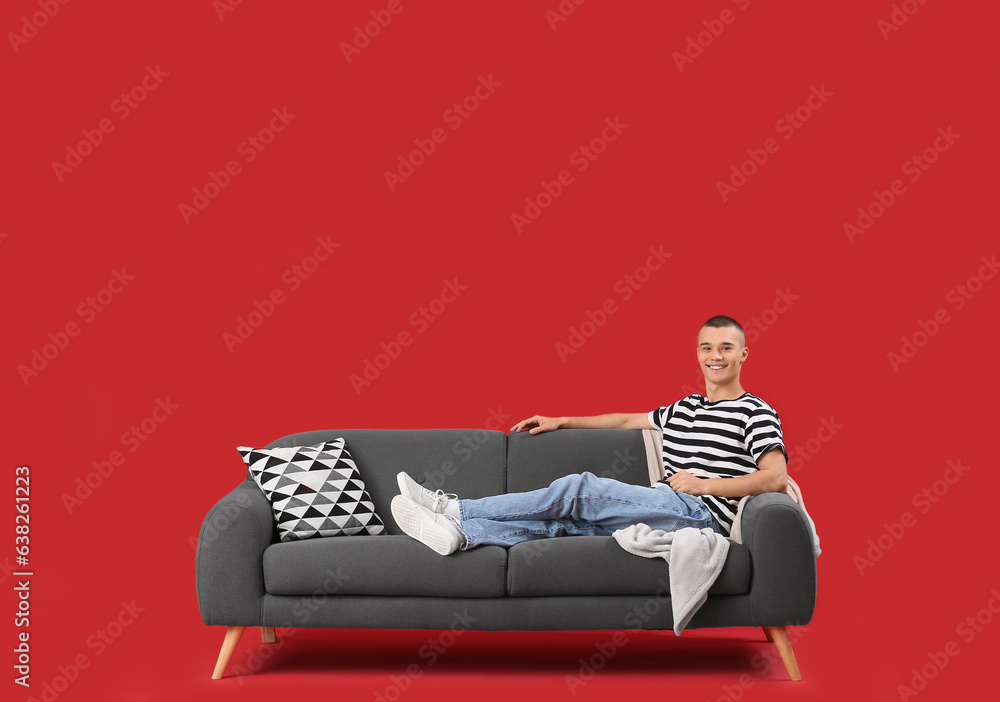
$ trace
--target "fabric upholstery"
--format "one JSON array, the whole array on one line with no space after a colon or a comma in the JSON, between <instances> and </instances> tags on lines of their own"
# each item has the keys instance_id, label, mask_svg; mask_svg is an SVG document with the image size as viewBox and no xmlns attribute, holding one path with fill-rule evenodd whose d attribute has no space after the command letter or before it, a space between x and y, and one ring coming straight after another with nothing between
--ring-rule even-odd
<instances>
[{"instance_id":1,"label":"fabric upholstery","mask_svg":"<svg viewBox=\"0 0 1000 702\"><path fill-rule=\"evenodd\" d=\"M198 600L204 622L214 625L299 627L522 630L673 629L668 589L653 588L666 573L666 564L629 555L609 537L572 537L520 544L508 550L485 547L442 557L403 536L345 537L279 545L267 501L252 482L244 482L214 506L204 521L197 556ZM649 485L642 432L625 430L567 430L535 435L463 430L357 430L305 432L281 438L270 446L309 445L340 436L347 440L377 509L389 514L389 502L398 492L394 474L404 469L429 487L474 497L542 487L561 475L588 470L637 484ZM743 547L733 544L723 573L688 627L808 625L816 600L816 568L805 518L787 495L771 493L750 498L745 506ZM391 517L385 523L389 534L401 534ZM384 553L373 554L369 548L377 542ZM542 597L531 592L558 593ZM533 556L530 549L547 549Z\"/></svg>"},{"instance_id":2,"label":"fabric upholstery","mask_svg":"<svg viewBox=\"0 0 1000 702\"><path fill-rule=\"evenodd\" d=\"M261 568L262 554L275 537L274 522L270 505L256 484L248 480L239 485L215 504L207 514L200 530L196 555L196 578L199 607L205 624L235 626L234 622L260 621L261 599L265 593Z\"/></svg>"},{"instance_id":3,"label":"fabric upholstery","mask_svg":"<svg viewBox=\"0 0 1000 702\"><path fill-rule=\"evenodd\" d=\"M283 446L310 445L340 437L345 439L374 504L376 513L383 516L387 534L403 534L392 518L390 504L393 497L400 493L395 479L398 472L405 471L424 486L434 490L438 489L472 498L503 493L505 489L504 472L506 436L503 432L463 429L395 430L369 429L348 429L332 431L313 431L290 435L269 444L268 448Z\"/></svg>"},{"instance_id":4,"label":"fabric upholstery","mask_svg":"<svg viewBox=\"0 0 1000 702\"><path fill-rule=\"evenodd\" d=\"M614 478L623 482L639 485L650 485L645 445L641 431L602 429L562 429L533 435L526 432L513 433L508 438L506 492L520 492L546 487L555 479L570 474L588 471L600 477Z\"/></svg>"},{"instance_id":5,"label":"fabric upholstery","mask_svg":"<svg viewBox=\"0 0 1000 702\"><path fill-rule=\"evenodd\" d=\"M507 631L592 630L673 630L670 598L663 595L579 596L479 598L389 597L346 595L320 599L304 596L294 597L269 595L263 598L263 625L279 627L420 629L439 630L458 629ZM749 595L731 596L711 596L687 627L753 626Z\"/></svg>"},{"instance_id":6,"label":"fabric upholstery","mask_svg":"<svg viewBox=\"0 0 1000 702\"><path fill-rule=\"evenodd\" d=\"M812 548L812 531L802 508L786 494L765 493L750 498L744 507L742 528L744 545L748 548L754 566L751 583L755 623L761 626L807 624L812 617L817 590L816 563Z\"/></svg>"},{"instance_id":7,"label":"fabric upholstery","mask_svg":"<svg viewBox=\"0 0 1000 702\"><path fill-rule=\"evenodd\" d=\"M662 559L645 559L624 551L610 536L582 536L522 542L509 549L508 590L511 596L596 595L651 595L669 590L668 563ZM731 544L725 565L716 581L709 590L709 594L745 594L750 590L750 562L748 549L741 544Z\"/></svg>"},{"instance_id":8,"label":"fabric upholstery","mask_svg":"<svg viewBox=\"0 0 1000 702\"><path fill-rule=\"evenodd\" d=\"M451 597L501 597L506 594L505 578L507 557L504 549L494 546L478 548L443 557L408 536L401 535L372 538L361 536L309 540L296 543L283 543L270 546L262 555L266 592L277 595L356 595Z\"/></svg>"}]
</instances>

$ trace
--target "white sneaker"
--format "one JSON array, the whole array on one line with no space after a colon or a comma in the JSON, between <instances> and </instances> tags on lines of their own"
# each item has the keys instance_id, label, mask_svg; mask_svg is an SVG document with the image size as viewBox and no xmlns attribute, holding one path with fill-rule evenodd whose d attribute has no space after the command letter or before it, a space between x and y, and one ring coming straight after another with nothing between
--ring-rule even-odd
<instances>
[{"instance_id":1,"label":"white sneaker","mask_svg":"<svg viewBox=\"0 0 1000 702\"><path fill-rule=\"evenodd\" d=\"M397 482L400 490L400 494L435 513L443 513L449 499L457 499L457 495L443 492L439 489L433 492L421 486L403 471L397 474Z\"/></svg>"},{"instance_id":2,"label":"white sneaker","mask_svg":"<svg viewBox=\"0 0 1000 702\"><path fill-rule=\"evenodd\" d=\"M436 513L403 495L394 496L391 505L391 512L396 522L403 532L442 555L448 555L458 550L464 540L462 533L452 520L442 514Z\"/></svg>"}]
</instances>

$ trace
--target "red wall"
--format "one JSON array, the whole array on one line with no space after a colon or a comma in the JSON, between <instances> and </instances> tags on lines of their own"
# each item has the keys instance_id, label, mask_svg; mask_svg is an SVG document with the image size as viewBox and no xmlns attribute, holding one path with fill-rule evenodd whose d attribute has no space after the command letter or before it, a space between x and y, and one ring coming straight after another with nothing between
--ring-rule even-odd
<instances>
[{"instance_id":1,"label":"red wall","mask_svg":"<svg viewBox=\"0 0 1000 702\"><path fill-rule=\"evenodd\" d=\"M31 689L3 681L9 699L160 700L224 694L256 699L293 689L310 694L340 690L359 700L463 693L505 699L534 690L554 698L679 690L700 700L797 696L874 699L942 699L976 690L1000 630L1000 580L991 561L997 339L995 9L973 3L611 2L212 4L79 3L15 0L0 11L4 108L0 277L4 290L3 386L8 516L14 511L15 468L30 466L30 629L7 617L1 644L10 652L20 631L30 631ZM816 616L795 642L804 682L790 687L781 669L762 664L759 631L634 634L583 688L567 682L612 633L534 636L469 634L432 666L416 654L433 633L299 632L252 677L208 681L223 633L202 625L195 602L193 544L205 511L245 474L235 448L310 429L482 427L531 416L644 411L674 401L697 385L694 337L702 320L720 312L741 319L749 331L744 385L779 410L798 479L823 541ZM17 611L11 532L0 545L5 612ZM248 635L233 661L246 666L257 644Z\"/></svg>"}]
</instances>

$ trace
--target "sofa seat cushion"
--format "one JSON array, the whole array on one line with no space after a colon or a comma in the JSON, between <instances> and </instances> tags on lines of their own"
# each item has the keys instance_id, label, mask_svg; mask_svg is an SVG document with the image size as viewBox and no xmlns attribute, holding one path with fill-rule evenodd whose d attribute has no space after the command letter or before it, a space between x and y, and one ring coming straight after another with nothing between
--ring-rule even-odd
<instances>
[{"instance_id":1,"label":"sofa seat cushion","mask_svg":"<svg viewBox=\"0 0 1000 702\"><path fill-rule=\"evenodd\" d=\"M628 553L610 536L572 536L523 542L510 547L508 557L508 591L511 596L598 595L654 595L669 590L668 562L660 558L649 559ZM743 544L731 543L725 566L708 594L740 595L749 592L751 566L749 552Z\"/></svg>"},{"instance_id":2,"label":"sofa seat cushion","mask_svg":"<svg viewBox=\"0 0 1000 702\"><path fill-rule=\"evenodd\" d=\"M496 546L484 546L443 557L408 536L385 535L375 538L368 536L342 536L335 538L272 544L263 553L264 584L267 592L274 595L360 595L458 597L500 597L505 595L506 550Z\"/></svg>"}]
</instances>

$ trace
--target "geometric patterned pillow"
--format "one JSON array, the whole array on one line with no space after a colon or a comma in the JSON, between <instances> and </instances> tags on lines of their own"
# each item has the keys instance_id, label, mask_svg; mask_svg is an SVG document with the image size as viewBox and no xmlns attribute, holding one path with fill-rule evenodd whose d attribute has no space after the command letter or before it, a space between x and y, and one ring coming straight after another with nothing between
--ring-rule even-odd
<instances>
[{"instance_id":1,"label":"geometric patterned pillow","mask_svg":"<svg viewBox=\"0 0 1000 702\"><path fill-rule=\"evenodd\" d=\"M342 437L318 445L267 449L243 447L237 449L246 463L253 478L271 504L282 542L329 536L366 534L377 535L384 532L384 523L375 512L373 503Z\"/></svg>"}]
</instances>

